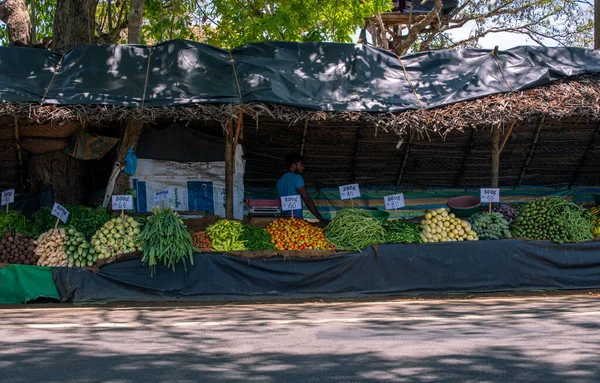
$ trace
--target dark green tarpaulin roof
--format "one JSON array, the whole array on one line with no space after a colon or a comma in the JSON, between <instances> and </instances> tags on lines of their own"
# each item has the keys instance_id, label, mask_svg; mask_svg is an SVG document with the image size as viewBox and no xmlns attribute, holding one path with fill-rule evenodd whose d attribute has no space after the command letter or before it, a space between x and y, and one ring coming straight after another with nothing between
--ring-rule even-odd
<instances>
[{"instance_id":1,"label":"dark green tarpaulin roof","mask_svg":"<svg viewBox=\"0 0 600 383\"><path fill-rule=\"evenodd\" d=\"M229 51L190 41L172 40L152 47L129 45L84 46L75 48L63 56L39 49L6 47L0 48L0 102L27 102L60 105L117 105L137 107L181 106L202 103L242 103L257 102L274 103L316 110L335 111L396 112L420 108L419 101L428 109L499 93L539 86L570 76L600 72L600 56L592 51L578 48L517 47L493 56L489 50L459 49L421 53L399 58L392 53L362 45L327 43L254 43Z\"/></svg>"}]
</instances>

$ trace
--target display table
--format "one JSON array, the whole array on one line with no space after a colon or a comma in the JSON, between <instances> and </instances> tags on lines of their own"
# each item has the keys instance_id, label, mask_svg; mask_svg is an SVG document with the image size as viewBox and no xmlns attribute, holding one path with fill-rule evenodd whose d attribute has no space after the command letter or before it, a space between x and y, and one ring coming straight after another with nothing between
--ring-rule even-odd
<instances>
[{"instance_id":1,"label":"display table","mask_svg":"<svg viewBox=\"0 0 600 383\"><path fill-rule=\"evenodd\" d=\"M203 301L362 297L374 295L389 295L409 293L466 293L523 290L600 288L600 242L560 245L543 241L501 240L497 241L457 242L427 244L379 245L377 251L370 247L360 252L345 253L320 259L280 257L256 260L215 253L195 254L194 265L179 266L175 272L165 268L157 268L154 277L140 259L132 259L103 266L97 273L80 268L52 268L53 277L62 302L83 303L129 301Z\"/></svg>"}]
</instances>

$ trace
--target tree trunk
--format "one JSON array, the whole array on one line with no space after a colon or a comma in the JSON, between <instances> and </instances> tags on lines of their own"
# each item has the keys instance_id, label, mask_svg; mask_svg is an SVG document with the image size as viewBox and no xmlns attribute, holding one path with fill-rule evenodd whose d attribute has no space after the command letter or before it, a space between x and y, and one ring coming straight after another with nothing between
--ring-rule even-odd
<instances>
[{"instance_id":1,"label":"tree trunk","mask_svg":"<svg viewBox=\"0 0 600 383\"><path fill-rule=\"evenodd\" d=\"M63 53L78 45L90 45L94 43L94 35L96 23L95 17L98 0L57 0L56 11L53 28L53 44L54 50Z\"/></svg>"},{"instance_id":2,"label":"tree trunk","mask_svg":"<svg viewBox=\"0 0 600 383\"><path fill-rule=\"evenodd\" d=\"M24 0L7 0L0 3L0 21L6 24L8 35L9 44L17 43L26 45L30 43L31 25L28 10Z\"/></svg>"},{"instance_id":3,"label":"tree trunk","mask_svg":"<svg viewBox=\"0 0 600 383\"><path fill-rule=\"evenodd\" d=\"M55 200L60 203L73 204L81 203L83 199L83 194L84 162L74 159L62 151L57 151L39 155L32 155L29 161L29 172L31 183L31 191L38 191L42 185L51 185L53 188Z\"/></svg>"},{"instance_id":4,"label":"tree trunk","mask_svg":"<svg viewBox=\"0 0 600 383\"><path fill-rule=\"evenodd\" d=\"M143 14L144 4L144 0L131 0L130 13L129 17L128 30L128 44L141 44L141 37Z\"/></svg>"}]
</instances>

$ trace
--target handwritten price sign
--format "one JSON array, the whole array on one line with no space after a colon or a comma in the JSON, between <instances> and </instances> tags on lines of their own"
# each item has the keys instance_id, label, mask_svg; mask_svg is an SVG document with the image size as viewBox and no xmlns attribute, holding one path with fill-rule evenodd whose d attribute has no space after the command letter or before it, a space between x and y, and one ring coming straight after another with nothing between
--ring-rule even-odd
<instances>
[{"instance_id":1,"label":"handwritten price sign","mask_svg":"<svg viewBox=\"0 0 600 383\"><path fill-rule=\"evenodd\" d=\"M133 199L131 195L113 195L112 198L112 209L115 210L132 210L133 208Z\"/></svg>"},{"instance_id":2,"label":"handwritten price sign","mask_svg":"<svg viewBox=\"0 0 600 383\"><path fill-rule=\"evenodd\" d=\"M1 195L1 205L7 205L14 202L15 189L11 189L9 190L3 191Z\"/></svg>"},{"instance_id":3,"label":"handwritten price sign","mask_svg":"<svg viewBox=\"0 0 600 383\"><path fill-rule=\"evenodd\" d=\"M154 199L153 197L154 202L160 202L166 200L170 200L172 197L172 189L168 189L164 190L157 192L154 193Z\"/></svg>"},{"instance_id":4,"label":"handwritten price sign","mask_svg":"<svg viewBox=\"0 0 600 383\"><path fill-rule=\"evenodd\" d=\"M349 184L351 185L340 186L339 188L340 192L341 200L352 199L357 198L361 196L360 191L359 185L357 184Z\"/></svg>"},{"instance_id":5,"label":"handwritten price sign","mask_svg":"<svg viewBox=\"0 0 600 383\"><path fill-rule=\"evenodd\" d=\"M62 222L66 224L69 216L70 214L68 210L59 204L55 203L54 202L53 210L52 208L51 214L61 220Z\"/></svg>"},{"instance_id":6,"label":"handwritten price sign","mask_svg":"<svg viewBox=\"0 0 600 383\"><path fill-rule=\"evenodd\" d=\"M384 197L385 205L386 210L393 210L405 207L405 204L403 192L399 194L392 195L386 196Z\"/></svg>"},{"instance_id":7,"label":"handwritten price sign","mask_svg":"<svg viewBox=\"0 0 600 383\"><path fill-rule=\"evenodd\" d=\"M480 199L482 203L487 203L500 202L500 192L498 188L482 188L480 192Z\"/></svg>"},{"instance_id":8,"label":"handwritten price sign","mask_svg":"<svg viewBox=\"0 0 600 383\"><path fill-rule=\"evenodd\" d=\"M281 205L282 211L290 211L297 210L302 208L301 199L300 195L292 195L294 196L289 196L281 197Z\"/></svg>"}]
</instances>

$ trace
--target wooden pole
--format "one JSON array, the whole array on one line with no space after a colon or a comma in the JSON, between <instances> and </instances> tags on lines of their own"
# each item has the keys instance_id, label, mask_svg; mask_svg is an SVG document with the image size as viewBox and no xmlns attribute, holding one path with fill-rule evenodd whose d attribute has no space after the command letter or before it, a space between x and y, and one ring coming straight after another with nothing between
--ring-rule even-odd
<instances>
[{"instance_id":1,"label":"wooden pole","mask_svg":"<svg viewBox=\"0 0 600 383\"><path fill-rule=\"evenodd\" d=\"M409 140L406 146L406 149L402 164L401 165L400 172L397 181L397 186L400 186L405 172L406 165L407 165L410 153L411 144L413 143L414 137L415 136L412 130L410 130L409 135Z\"/></svg>"},{"instance_id":2,"label":"wooden pole","mask_svg":"<svg viewBox=\"0 0 600 383\"><path fill-rule=\"evenodd\" d=\"M498 188L499 178L500 156L500 131L499 127L492 127L492 151L491 168L492 166L491 173L491 188Z\"/></svg>"},{"instance_id":3,"label":"wooden pole","mask_svg":"<svg viewBox=\"0 0 600 383\"><path fill-rule=\"evenodd\" d=\"M15 136L17 152L19 165L20 175L20 188L24 188L24 176L22 151L21 148L20 143L19 120L17 116L14 116Z\"/></svg>"},{"instance_id":4,"label":"wooden pole","mask_svg":"<svg viewBox=\"0 0 600 383\"><path fill-rule=\"evenodd\" d=\"M229 120L226 125L225 140L225 170L226 212L226 219L234 219L233 177L234 173L234 155L232 127L232 120Z\"/></svg>"},{"instance_id":5,"label":"wooden pole","mask_svg":"<svg viewBox=\"0 0 600 383\"><path fill-rule=\"evenodd\" d=\"M596 0L594 3L594 49L599 51L600 47L600 0Z\"/></svg>"},{"instance_id":6,"label":"wooden pole","mask_svg":"<svg viewBox=\"0 0 600 383\"><path fill-rule=\"evenodd\" d=\"M305 144L306 140L308 124L308 119L305 119L304 124L304 128L303 133L300 150L300 155L304 155Z\"/></svg>"},{"instance_id":7,"label":"wooden pole","mask_svg":"<svg viewBox=\"0 0 600 383\"><path fill-rule=\"evenodd\" d=\"M542 116L539 123L535 133L532 145L529 152L525 163L523 167L517 182L517 187L520 186L527 169L528 166L535 152L536 147L539 137L541 129L545 121L545 116Z\"/></svg>"}]
</instances>

